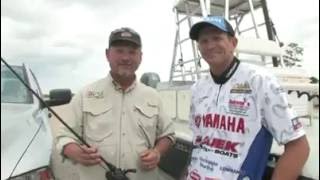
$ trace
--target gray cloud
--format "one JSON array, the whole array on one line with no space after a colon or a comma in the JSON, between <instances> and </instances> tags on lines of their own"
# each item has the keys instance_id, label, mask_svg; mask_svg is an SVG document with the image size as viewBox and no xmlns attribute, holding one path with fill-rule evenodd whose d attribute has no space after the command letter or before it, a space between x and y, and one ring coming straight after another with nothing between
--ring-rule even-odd
<instances>
[{"instance_id":1,"label":"gray cloud","mask_svg":"<svg viewBox=\"0 0 320 180\"><path fill-rule=\"evenodd\" d=\"M172 56L175 27L174 21L175 17L172 10L173 1L159 1L155 5L155 1L145 0L73 0L34 0L31 4L30 0L3 0L1 4L1 50L2 56L12 63L20 63L24 62L30 66L38 77L40 83L46 91L53 88L68 87L76 91L88 82L104 76L108 71L108 65L105 58L104 50L107 46L108 35L113 29L125 26L132 27L141 34L143 45L143 62L138 71L138 76L147 71L159 73L162 80L168 80L169 73ZM297 41L302 43L314 39L314 33L318 30L316 26L319 17L314 15L300 16L295 19L289 17L295 14L287 14L282 11L274 16L275 24L280 36L284 40ZM305 22L302 31L300 24L302 18ZM270 3L270 9L278 8ZM285 19L277 18L285 15Z\"/></svg>"},{"instance_id":2,"label":"gray cloud","mask_svg":"<svg viewBox=\"0 0 320 180\"><path fill-rule=\"evenodd\" d=\"M85 0L67 0L69 1L61 0L56 0L52 2L55 5L59 7L69 6L77 4L81 4L87 6L89 6L91 8L99 8L107 6L111 6L114 5L114 1L112 0L89 0L91 1ZM118 0L117 5L118 3L118 1L121 5L125 5L125 3L129 3L127 1L123 0Z\"/></svg>"},{"instance_id":3,"label":"gray cloud","mask_svg":"<svg viewBox=\"0 0 320 180\"><path fill-rule=\"evenodd\" d=\"M14 21L27 23L34 23L45 22L50 15L52 11L50 11L50 7L48 3L45 2L47 1L41 0L30 1L28 0L4 0L6 1L1 1L1 17L5 17L13 19Z\"/></svg>"}]
</instances>

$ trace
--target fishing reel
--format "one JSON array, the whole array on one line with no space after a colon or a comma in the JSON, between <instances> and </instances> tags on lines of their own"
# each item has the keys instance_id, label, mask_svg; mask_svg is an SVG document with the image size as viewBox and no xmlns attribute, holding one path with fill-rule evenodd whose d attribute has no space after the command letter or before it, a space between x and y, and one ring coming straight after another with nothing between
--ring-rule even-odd
<instances>
[{"instance_id":1,"label":"fishing reel","mask_svg":"<svg viewBox=\"0 0 320 180\"><path fill-rule=\"evenodd\" d=\"M112 171L108 171L106 174L106 179L109 180L129 180L129 178L125 175L128 173L134 173L137 171L134 169L123 170L119 168L117 168Z\"/></svg>"}]
</instances>

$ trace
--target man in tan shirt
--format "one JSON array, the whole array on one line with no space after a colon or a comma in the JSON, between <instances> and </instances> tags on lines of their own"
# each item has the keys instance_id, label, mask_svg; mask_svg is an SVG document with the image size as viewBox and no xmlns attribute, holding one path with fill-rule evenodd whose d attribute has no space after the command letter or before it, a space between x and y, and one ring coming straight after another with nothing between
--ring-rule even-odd
<instances>
[{"instance_id":1,"label":"man in tan shirt","mask_svg":"<svg viewBox=\"0 0 320 180\"><path fill-rule=\"evenodd\" d=\"M114 31L110 34L109 41L109 49L106 50L106 54L111 70L108 76L87 86L79 93L73 97L70 107L72 112L68 118L68 122L72 128L76 130L93 147L89 148L80 144L78 140L65 128L58 129L57 138L57 147L65 157L73 161L77 164L81 180L105 180L105 174L108 169L101 161L100 156L117 167L123 169L137 169L137 173L128 173L129 180L157 179L157 166L160 160L161 155L165 153L172 145L175 141L174 137L173 124L169 118L163 111L163 106L160 98L157 92L153 89L142 84L136 80L135 72L139 66L142 58L141 43L141 39L138 33L129 28L122 28Z\"/></svg>"}]
</instances>

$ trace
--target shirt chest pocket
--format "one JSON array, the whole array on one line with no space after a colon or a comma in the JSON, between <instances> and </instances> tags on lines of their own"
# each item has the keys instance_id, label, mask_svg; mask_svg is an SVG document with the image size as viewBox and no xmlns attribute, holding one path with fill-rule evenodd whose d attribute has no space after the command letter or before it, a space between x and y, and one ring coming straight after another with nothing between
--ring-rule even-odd
<instances>
[{"instance_id":1,"label":"shirt chest pocket","mask_svg":"<svg viewBox=\"0 0 320 180\"><path fill-rule=\"evenodd\" d=\"M113 133L114 118L112 114L112 104L110 103L94 102L93 102L88 101L84 103L83 109L85 118L84 123L84 133L87 138L92 141L98 143L102 142L111 136Z\"/></svg>"},{"instance_id":2,"label":"shirt chest pocket","mask_svg":"<svg viewBox=\"0 0 320 180\"><path fill-rule=\"evenodd\" d=\"M157 122L159 112L158 105L155 103L149 102L146 102L142 103L136 103L134 107L134 114L135 118L137 121L138 125L142 127L145 130L152 134L155 133Z\"/></svg>"}]
</instances>

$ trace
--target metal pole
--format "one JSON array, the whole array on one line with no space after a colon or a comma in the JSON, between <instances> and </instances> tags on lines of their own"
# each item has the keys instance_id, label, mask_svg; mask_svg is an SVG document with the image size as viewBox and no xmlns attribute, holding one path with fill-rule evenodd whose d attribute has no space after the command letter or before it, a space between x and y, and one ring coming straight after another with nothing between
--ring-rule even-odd
<instances>
[{"instance_id":1,"label":"metal pole","mask_svg":"<svg viewBox=\"0 0 320 180\"><path fill-rule=\"evenodd\" d=\"M225 19L229 21L229 0L225 0Z\"/></svg>"},{"instance_id":2,"label":"metal pole","mask_svg":"<svg viewBox=\"0 0 320 180\"><path fill-rule=\"evenodd\" d=\"M268 39L271 40L275 41L275 36L272 30L272 21L271 23L270 19L267 6L266 0L261 0L262 6L262 8L263 12L266 25L267 35L268 33ZM278 67L278 61L276 57L272 57L273 66L276 67Z\"/></svg>"},{"instance_id":3,"label":"metal pole","mask_svg":"<svg viewBox=\"0 0 320 180\"><path fill-rule=\"evenodd\" d=\"M211 13L211 0L206 0L206 4L207 14L210 15Z\"/></svg>"},{"instance_id":4,"label":"metal pole","mask_svg":"<svg viewBox=\"0 0 320 180\"><path fill-rule=\"evenodd\" d=\"M197 77L197 79L200 79L201 75L200 76L200 71L198 63L199 60L200 62L200 59L197 53L197 46L195 42L191 40L191 42L193 53L194 61L195 65L195 69ZM191 14L190 12L189 5L190 4L186 3L186 10L188 17L189 15L188 22L189 28L190 30L193 24L192 19L190 15ZM199 1L204 3L203 1Z\"/></svg>"},{"instance_id":5,"label":"metal pole","mask_svg":"<svg viewBox=\"0 0 320 180\"><path fill-rule=\"evenodd\" d=\"M178 13L176 9L176 7L174 10L176 14L176 31L175 38L174 47L172 61L170 75L169 83L170 81L170 84L173 80L173 78L175 70L175 62L177 51L178 47L177 49L179 38L179 24L180 24L179 22Z\"/></svg>"},{"instance_id":6,"label":"metal pole","mask_svg":"<svg viewBox=\"0 0 320 180\"><path fill-rule=\"evenodd\" d=\"M259 31L258 33L258 29L255 19L254 14L254 10L252 0L248 0L250 9L250 13L251 15L252 21L254 25L256 36L258 38L260 38Z\"/></svg>"},{"instance_id":7,"label":"metal pole","mask_svg":"<svg viewBox=\"0 0 320 180\"><path fill-rule=\"evenodd\" d=\"M208 15L206 7L204 0L200 0L200 4L203 18L204 17L207 17Z\"/></svg>"}]
</instances>

